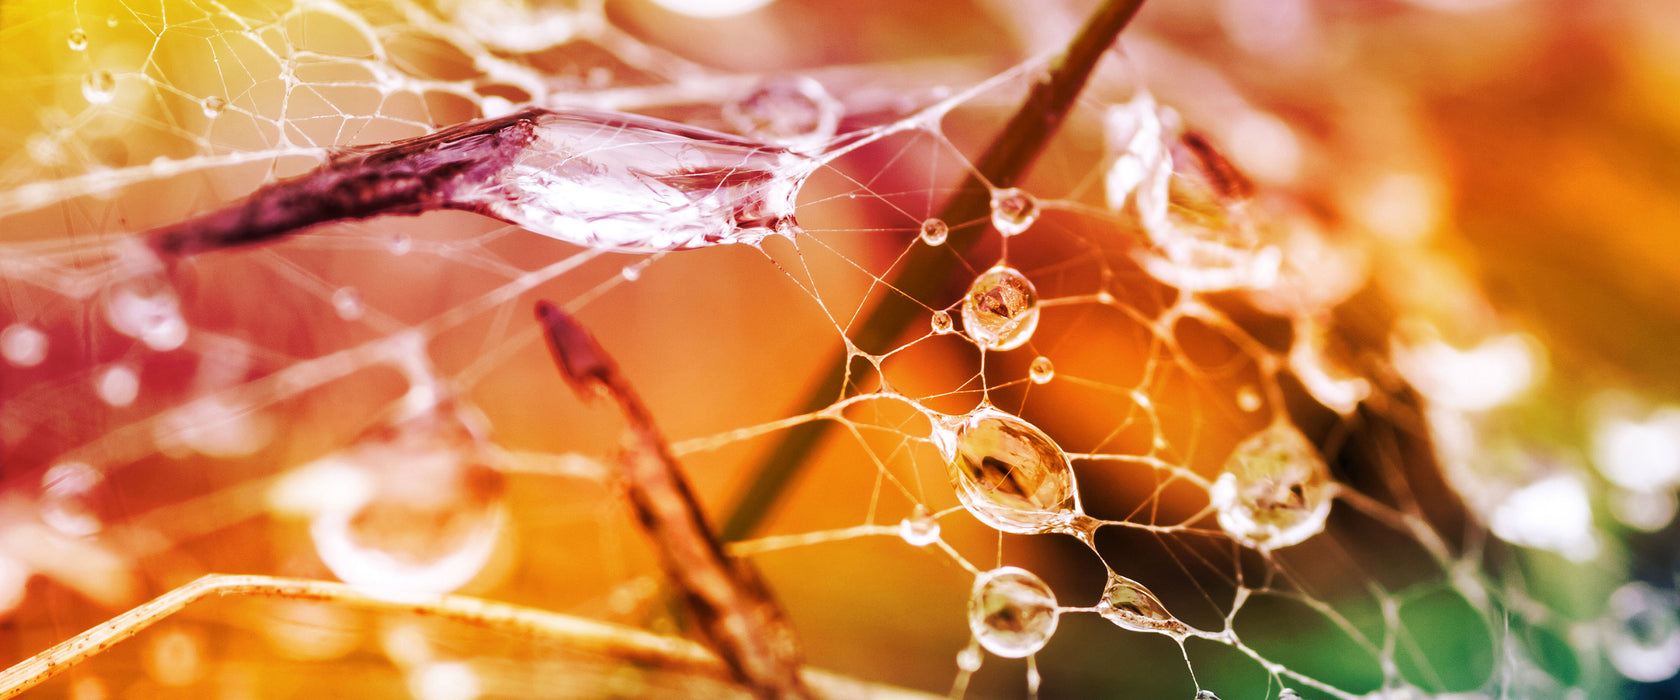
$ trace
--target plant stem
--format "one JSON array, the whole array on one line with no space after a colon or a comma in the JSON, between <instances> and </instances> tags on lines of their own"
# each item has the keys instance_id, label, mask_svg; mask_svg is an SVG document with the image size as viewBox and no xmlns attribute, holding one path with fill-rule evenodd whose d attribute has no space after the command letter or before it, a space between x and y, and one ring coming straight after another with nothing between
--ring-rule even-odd
<instances>
[{"instance_id":1,"label":"plant stem","mask_svg":"<svg viewBox=\"0 0 1680 700\"><path fill-rule=\"evenodd\" d=\"M939 215L946 222L961 222L984 218L989 210L991 187L1010 187L1022 178L1060 126L1099 60L1140 8L1144 0L1107 0L1086 22L1067 49L1052 61L1046 74L1038 80L1006 126L978 160L973 171ZM896 339L925 308L917 300L936 295L958 263L988 229L983 227L953 229L944 247L918 247L909 254L890 285L900 293L887 295L853 331L852 343L859 348L877 348ZM814 420L789 430L754 472L753 480L741 496L720 533L725 542L746 538L756 529L806 462L830 423ZM842 353L827 362L827 371L805 396L800 412L813 413L831 404L837 387L845 381L850 357Z\"/></svg>"}]
</instances>

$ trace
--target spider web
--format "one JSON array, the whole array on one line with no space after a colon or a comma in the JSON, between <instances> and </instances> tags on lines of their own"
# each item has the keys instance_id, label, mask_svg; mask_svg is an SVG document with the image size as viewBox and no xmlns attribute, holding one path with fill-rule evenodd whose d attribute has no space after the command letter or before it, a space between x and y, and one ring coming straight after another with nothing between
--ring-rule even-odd
<instances>
[{"instance_id":1,"label":"spider web","mask_svg":"<svg viewBox=\"0 0 1680 700\"><path fill-rule=\"evenodd\" d=\"M1547 433L1547 348L1485 300L1460 262L1432 242L1450 198L1427 156L1400 159L1430 136L1404 116L1360 116L1362 129L1392 136L1365 153L1316 124L1311 102L1269 108L1192 48L1170 17L1128 31L1018 193L995 187L991 215L931 223L1084 12L1057 6L1031 15L992 4L836 11L784 2L734 24L684 19L644 4L360 1L32 3L0 4L0 81L15 104L0 117L0 270L5 292L0 371L0 595L9 663L207 572L270 574L462 593L682 636L687 633L612 468L619 419L566 389L529 316L535 299L552 299L589 326L644 396L709 514L721 521L777 439L809 422L832 424L757 534L729 547L762 569L801 637L810 665L909 691L989 696L1286 697L1596 698L1671 677L1680 662L1672 580L1640 575L1618 536L1667 525L1680 466L1675 410L1632 392L1599 391L1579 425ZM273 243L160 264L137 244L139 233L235 203L260 187L310 172L347 148L387 143L530 106L635 112L787 146L825 160L798 194L798 231L759 242L644 254L585 247L472 214L444 212L330 223ZM567 651L564 644L316 602L206 601L38 690L93 699L134 693L255 697L327 693L427 698L731 695L728 684ZM905 296L899 270L931 249L953 272L887 346L859 347L854 338L881 301ZM977 581L1009 564L1054 596L1002 595L998 616L973 620ZM1016 436L1041 431L1048 450L1012 462L982 435L1002 423ZM846 378L815 413L796 408L832 357L846 357ZM755 38L707 55L687 23ZM1031 303L996 285L971 291L1000 265L1032 286ZM1226 7L1228 41L1282 53ZM996 525L1046 513L1085 519L1024 528ZM957 468L967 450L983 481L967 491ZM895 40L808 44L813 32ZM1001 482L1041 509L1000 505ZM1040 500L1060 478L1077 496Z\"/></svg>"}]
</instances>

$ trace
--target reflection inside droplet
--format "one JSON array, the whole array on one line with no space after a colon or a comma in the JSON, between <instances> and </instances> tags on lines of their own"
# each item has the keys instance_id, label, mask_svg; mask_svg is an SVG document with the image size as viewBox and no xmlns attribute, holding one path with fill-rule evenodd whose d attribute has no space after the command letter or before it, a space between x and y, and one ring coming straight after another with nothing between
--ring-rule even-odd
<instances>
[{"instance_id":1,"label":"reflection inside droplet","mask_svg":"<svg viewBox=\"0 0 1680 700\"><path fill-rule=\"evenodd\" d=\"M1067 456L1045 433L1024 420L988 405L956 420L948 435L949 444L940 444L949 461L950 474L964 508L984 523L1001 531L1022 534L1049 532L1081 533L1090 527L1080 509L1073 469Z\"/></svg>"},{"instance_id":2,"label":"reflection inside droplet","mask_svg":"<svg viewBox=\"0 0 1680 700\"><path fill-rule=\"evenodd\" d=\"M961 310L965 330L978 345L989 350L1009 350L1025 344L1031 337L1038 324L1039 310L1036 291L1030 281L1016 269L1000 265L988 270L976 278L965 296Z\"/></svg>"},{"instance_id":3,"label":"reflection inside droplet","mask_svg":"<svg viewBox=\"0 0 1680 700\"><path fill-rule=\"evenodd\" d=\"M1008 658L1026 657L1042 649L1055 632L1060 617L1055 595L1044 582L1031 572L1017 567L1007 566L983 573L977 578L972 591L968 611L969 626L976 640L991 653Z\"/></svg>"},{"instance_id":4,"label":"reflection inside droplet","mask_svg":"<svg viewBox=\"0 0 1680 700\"><path fill-rule=\"evenodd\" d=\"M1223 472L1210 490L1210 499L1218 514L1218 522L1227 534L1246 546L1266 550L1297 544L1322 531L1329 511L1334 490L1324 460L1314 445L1290 423L1279 420L1240 443L1226 460Z\"/></svg>"},{"instance_id":5,"label":"reflection inside droplet","mask_svg":"<svg viewBox=\"0 0 1680 700\"><path fill-rule=\"evenodd\" d=\"M1030 194L1018 188L1005 188L993 192L991 196L992 224L999 233L1006 237L1012 236L1022 233L1034 224L1040 215L1040 207L1037 199Z\"/></svg>"},{"instance_id":6,"label":"reflection inside droplet","mask_svg":"<svg viewBox=\"0 0 1680 700\"><path fill-rule=\"evenodd\" d=\"M1110 570L1102 599L1097 606L1098 613L1111 622L1125 629L1146 632L1165 632L1176 635L1184 633L1187 627L1167 611L1154 594L1141 584Z\"/></svg>"}]
</instances>

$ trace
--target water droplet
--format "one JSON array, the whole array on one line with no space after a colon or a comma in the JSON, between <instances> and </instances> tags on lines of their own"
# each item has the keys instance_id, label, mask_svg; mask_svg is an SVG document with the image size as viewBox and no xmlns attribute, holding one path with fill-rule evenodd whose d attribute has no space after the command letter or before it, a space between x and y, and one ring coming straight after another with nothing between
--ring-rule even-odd
<instances>
[{"instance_id":1,"label":"water droplet","mask_svg":"<svg viewBox=\"0 0 1680 700\"><path fill-rule=\"evenodd\" d=\"M456 405L431 406L408 418L374 427L351 447L313 462L286 479L276 499L314 511L310 531L321 559L339 578L349 583L403 591L439 593L455 590L474 578L488 562L505 525L502 475L486 464L481 430L469 426L470 416Z\"/></svg>"},{"instance_id":2,"label":"water droplet","mask_svg":"<svg viewBox=\"0 0 1680 700\"><path fill-rule=\"evenodd\" d=\"M88 45L88 35L84 30L79 27L70 32L68 38L68 47L74 51L82 51L86 49Z\"/></svg>"},{"instance_id":3,"label":"water droplet","mask_svg":"<svg viewBox=\"0 0 1680 700\"><path fill-rule=\"evenodd\" d=\"M109 28L113 28L117 27L119 22L118 17L114 14L110 14L106 19L106 26Z\"/></svg>"},{"instance_id":4,"label":"water droplet","mask_svg":"<svg viewBox=\"0 0 1680 700\"><path fill-rule=\"evenodd\" d=\"M1022 534L1049 532L1073 532L1085 526L1072 467L1067 455L1041 430L1020 418L986 405L956 421L948 445L942 444L959 498L967 510L984 523L1001 531Z\"/></svg>"},{"instance_id":5,"label":"water droplet","mask_svg":"<svg viewBox=\"0 0 1680 700\"><path fill-rule=\"evenodd\" d=\"M1257 389L1252 386L1246 385L1238 389L1236 396L1236 401L1238 408L1245 412L1253 412L1259 409L1262 405L1262 399Z\"/></svg>"},{"instance_id":6,"label":"water droplet","mask_svg":"<svg viewBox=\"0 0 1680 700\"><path fill-rule=\"evenodd\" d=\"M1198 690L1195 696L1195 700L1222 700L1213 691L1202 689L1203 690Z\"/></svg>"},{"instance_id":7,"label":"water droplet","mask_svg":"<svg viewBox=\"0 0 1680 700\"><path fill-rule=\"evenodd\" d=\"M93 71L84 76L82 84L82 94L89 103L97 105L109 103L115 97L116 82L114 76L109 71L101 69Z\"/></svg>"},{"instance_id":8,"label":"water droplet","mask_svg":"<svg viewBox=\"0 0 1680 700\"><path fill-rule=\"evenodd\" d=\"M992 222L995 229L1005 237L1017 235L1023 232L1035 223L1040 214L1039 202L1030 194L1017 188L1005 188L993 192L991 196Z\"/></svg>"},{"instance_id":9,"label":"water droplet","mask_svg":"<svg viewBox=\"0 0 1680 700\"><path fill-rule=\"evenodd\" d=\"M555 111L533 117L536 139L517 153L493 184L461 195L458 206L481 207L487 213L540 234L593 249L626 252L655 252L730 244L757 244L770 235L794 235L796 194L819 162L796 152L751 140L640 116L604 113Z\"/></svg>"},{"instance_id":10,"label":"water droplet","mask_svg":"<svg viewBox=\"0 0 1680 700\"><path fill-rule=\"evenodd\" d=\"M1604 632L1608 659L1623 675L1637 682L1654 683L1666 680L1680 670L1680 601L1673 592L1658 589L1642 582L1634 582L1617 589L1610 597Z\"/></svg>"},{"instance_id":11,"label":"water droplet","mask_svg":"<svg viewBox=\"0 0 1680 700\"><path fill-rule=\"evenodd\" d=\"M358 289L350 286L335 289L331 297L331 302L337 315L342 319L348 321L354 321L363 317L366 311L365 303Z\"/></svg>"},{"instance_id":12,"label":"water droplet","mask_svg":"<svg viewBox=\"0 0 1680 700\"><path fill-rule=\"evenodd\" d=\"M407 234L398 233L391 236L387 243L387 248L392 255L399 256L405 255L411 251L413 246L413 239Z\"/></svg>"},{"instance_id":13,"label":"water droplet","mask_svg":"<svg viewBox=\"0 0 1680 700\"><path fill-rule=\"evenodd\" d=\"M213 95L204 98L201 103L202 111L205 117L213 119L217 117L222 113L226 106L226 102L222 97Z\"/></svg>"},{"instance_id":14,"label":"water droplet","mask_svg":"<svg viewBox=\"0 0 1680 700\"><path fill-rule=\"evenodd\" d=\"M419 667L410 674L408 680L409 689L415 700L475 700L482 695L481 678L468 664L459 662L432 662Z\"/></svg>"},{"instance_id":15,"label":"water droplet","mask_svg":"<svg viewBox=\"0 0 1680 700\"><path fill-rule=\"evenodd\" d=\"M986 650L1001 657L1018 658L1028 656L1042 649L1055 632L1059 619L1059 611L1054 593L1042 580L1027 570L1010 565L979 574L973 587L968 610L969 626L975 638Z\"/></svg>"},{"instance_id":16,"label":"water droplet","mask_svg":"<svg viewBox=\"0 0 1680 700\"><path fill-rule=\"evenodd\" d=\"M74 537L86 537L97 533L104 528L93 501L104 480L104 475L90 465L82 462L63 462L52 467L42 476L42 491L38 505L41 519L45 524L62 533Z\"/></svg>"},{"instance_id":17,"label":"water droplet","mask_svg":"<svg viewBox=\"0 0 1680 700\"><path fill-rule=\"evenodd\" d=\"M0 330L0 357L4 357L6 361L14 366L22 368L33 367L43 362L47 354L49 341L45 333L31 325L24 323L13 323Z\"/></svg>"},{"instance_id":18,"label":"water droplet","mask_svg":"<svg viewBox=\"0 0 1680 700\"><path fill-rule=\"evenodd\" d=\"M922 242L930 246L936 246L941 245L948 239L949 227L943 220L936 218L930 218L921 223L920 238Z\"/></svg>"},{"instance_id":19,"label":"water droplet","mask_svg":"<svg viewBox=\"0 0 1680 700\"><path fill-rule=\"evenodd\" d=\"M177 688L191 685L203 676L205 669L201 639L190 631L177 627L147 635L151 642L145 649L143 655L143 665L148 676L160 685Z\"/></svg>"},{"instance_id":20,"label":"water droplet","mask_svg":"<svg viewBox=\"0 0 1680 700\"><path fill-rule=\"evenodd\" d=\"M1210 490L1210 498L1218 513L1218 522L1228 534L1242 544L1257 549L1268 550L1300 543L1323 530L1334 491L1325 462L1315 446L1291 424L1279 420L1240 443L1226 460L1223 472Z\"/></svg>"},{"instance_id":21,"label":"water droplet","mask_svg":"<svg viewBox=\"0 0 1680 700\"><path fill-rule=\"evenodd\" d=\"M1038 323L1039 311L1036 291L1030 281L1018 271L1000 264L982 274L973 282L964 299L962 310L964 329L979 346L993 350L1009 350L1025 344L1030 338Z\"/></svg>"},{"instance_id":22,"label":"water droplet","mask_svg":"<svg viewBox=\"0 0 1680 700\"><path fill-rule=\"evenodd\" d=\"M1182 634L1187 631L1186 626L1169 613L1153 593L1141 584L1110 570L1103 596L1096 607L1100 615L1121 628L1144 632L1165 632L1176 635Z\"/></svg>"},{"instance_id":23,"label":"water droplet","mask_svg":"<svg viewBox=\"0 0 1680 700\"><path fill-rule=\"evenodd\" d=\"M109 367L99 374L96 385L96 394L107 404L114 407L125 407L130 405L137 399L140 387L139 376L132 367L122 364L117 364Z\"/></svg>"},{"instance_id":24,"label":"water droplet","mask_svg":"<svg viewBox=\"0 0 1680 700\"><path fill-rule=\"evenodd\" d=\"M940 536L940 527L937 520L928 509L917 503L911 515L900 521L899 528L899 535L904 541L913 546L924 547L938 541Z\"/></svg>"},{"instance_id":25,"label":"water droplet","mask_svg":"<svg viewBox=\"0 0 1680 700\"><path fill-rule=\"evenodd\" d=\"M1038 356L1031 363L1029 367L1029 376L1032 382L1042 385L1051 381L1054 377L1055 371L1053 363L1048 357L1042 356Z\"/></svg>"},{"instance_id":26,"label":"water droplet","mask_svg":"<svg viewBox=\"0 0 1680 700\"><path fill-rule=\"evenodd\" d=\"M949 313L943 310L937 310L932 314L931 321L932 332L941 335L949 333L953 328L953 321Z\"/></svg>"},{"instance_id":27,"label":"water droplet","mask_svg":"<svg viewBox=\"0 0 1680 700\"><path fill-rule=\"evenodd\" d=\"M180 311L178 298L174 290L161 275L143 272L113 284L105 291L104 308L107 321L115 331L126 336L138 339L154 351L165 352L181 347L188 335L188 326Z\"/></svg>"},{"instance_id":28,"label":"water droplet","mask_svg":"<svg viewBox=\"0 0 1680 700\"><path fill-rule=\"evenodd\" d=\"M1298 692L1291 688L1283 688L1280 692L1278 700L1301 700L1301 697Z\"/></svg>"},{"instance_id":29,"label":"water droplet","mask_svg":"<svg viewBox=\"0 0 1680 700\"><path fill-rule=\"evenodd\" d=\"M963 672L971 673L978 671L981 666L982 657L978 648L974 646L969 646L960 651L957 655L956 660L958 666Z\"/></svg>"},{"instance_id":30,"label":"water droplet","mask_svg":"<svg viewBox=\"0 0 1680 700\"><path fill-rule=\"evenodd\" d=\"M792 78L778 78L767 81L742 100L726 104L724 108L725 117L740 134L786 147L807 150L819 147L833 137L838 127L841 106L820 83L810 77L801 76Z\"/></svg>"}]
</instances>

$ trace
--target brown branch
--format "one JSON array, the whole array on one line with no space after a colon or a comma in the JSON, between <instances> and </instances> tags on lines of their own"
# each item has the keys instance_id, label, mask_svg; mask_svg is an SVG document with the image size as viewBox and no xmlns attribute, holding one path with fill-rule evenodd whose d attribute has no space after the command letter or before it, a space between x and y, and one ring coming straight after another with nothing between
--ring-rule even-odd
<instances>
[{"instance_id":1,"label":"brown branch","mask_svg":"<svg viewBox=\"0 0 1680 700\"><path fill-rule=\"evenodd\" d=\"M728 556L706 522L695 497L645 405L595 339L578 322L549 302L538 302L536 313L563 374L578 394L612 399L624 414L627 424L621 464L630 499L642 527L656 544L662 566L679 588L707 643L731 669L734 677L762 698L788 699L812 697L799 675L803 657L794 631L757 571L745 562Z\"/></svg>"}]
</instances>

